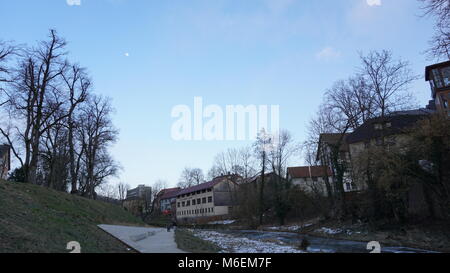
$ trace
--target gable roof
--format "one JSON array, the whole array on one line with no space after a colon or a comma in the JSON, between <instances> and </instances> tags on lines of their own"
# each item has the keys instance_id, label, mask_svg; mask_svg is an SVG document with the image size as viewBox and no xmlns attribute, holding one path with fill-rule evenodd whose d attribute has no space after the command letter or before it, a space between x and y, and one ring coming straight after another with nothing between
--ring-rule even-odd
<instances>
[{"instance_id":1,"label":"gable roof","mask_svg":"<svg viewBox=\"0 0 450 273\"><path fill-rule=\"evenodd\" d=\"M211 181L197 185L184 189L180 190L177 194L177 196L178 196L194 192L211 188L220 183L226 180L234 182L240 177L237 175L225 175L223 176L217 177L215 178Z\"/></svg>"},{"instance_id":2,"label":"gable roof","mask_svg":"<svg viewBox=\"0 0 450 273\"><path fill-rule=\"evenodd\" d=\"M160 200L175 198L177 195L180 190L181 192L181 188L177 187L178 188L170 188L161 190L159 194L160 196Z\"/></svg>"},{"instance_id":3,"label":"gable roof","mask_svg":"<svg viewBox=\"0 0 450 273\"><path fill-rule=\"evenodd\" d=\"M301 167L290 167L287 169L288 173L291 178L299 178L318 177L322 177L329 176L329 177L333 175L331 168L327 166L303 166Z\"/></svg>"},{"instance_id":4,"label":"gable roof","mask_svg":"<svg viewBox=\"0 0 450 273\"><path fill-rule=\"evenodd\" d=\"M347 141L346 141L348 136L351 135L348 133L344 134L340 133L328 133L324 134L321 134L320 137L319 142L321 143L325 143L332 144L330 145L336 144L340 141L342 142L341 144L340 151L349 151L349 149Z\"/></svg>"},{"instance_id":5,"label":"gable roof","mask_svg":"<svg viewBox=\"0 0 450 273\"><path fill-rule=\"evenodd\" d=\"M351 144L377 138L382 136L382 135L386 136L405 133L407 129L408 129L415 125L417 122L433 112L422 109L408 111L396 112L384 118L375 118L367 121L347 137L347 142ZM375 124L379 124L381 123L391 123L391 127L383 130L379 130L375 129Z\"/></svg>"},{"instance_id":6,"label":"gable roof","mask_svg":"<svg viewBox=\"0 0 450 273\"><path fill-rule=\"evenodd\" d=\"M316 161L319 161L320 155L322 148L321 149L322 144L335 145L337 145L340 141L341 143L339 150L341 152L349 152L349 146L347 141L347 137L351 134L347 133L344 134L340 133L323 133L325 134L320 134L319 141L319 145L317 146L316 157Z\"/></svg>"}]
</instances>

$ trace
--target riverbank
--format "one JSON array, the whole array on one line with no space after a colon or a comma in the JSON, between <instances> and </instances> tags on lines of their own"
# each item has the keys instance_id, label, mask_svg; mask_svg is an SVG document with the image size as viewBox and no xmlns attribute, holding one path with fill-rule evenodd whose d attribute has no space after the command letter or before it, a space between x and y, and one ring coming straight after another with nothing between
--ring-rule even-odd
<instances>
[{"instance_id":1,"label":"riverbank","mask_svg":"<svg viewBox=\"0 0 450 273\"><path fill-rule=\"evenodd\" d=\"M450 252L450 225L444 222L432 223L421 223L398 226L400 225L387 224L376 229L366 224L353 224L349 222L327 221L303 224L293 224L282 227L272 226L266 226L261 228L261 230L270 231L287 232L291 232L318 237L342 240L348 240L362 242L378 241L383 246L391 246L415 248L439 252Z\"/></svg>"}]
</instances>

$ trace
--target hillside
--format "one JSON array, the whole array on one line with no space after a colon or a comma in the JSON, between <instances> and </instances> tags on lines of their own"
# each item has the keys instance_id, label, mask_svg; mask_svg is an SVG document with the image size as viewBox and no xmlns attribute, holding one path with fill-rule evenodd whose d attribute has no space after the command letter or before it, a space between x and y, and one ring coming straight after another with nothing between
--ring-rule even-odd
<instances>
[{"instance_id":1,"label":"hillside","mask_svg":"<svg viewBox=\"0 0 450 273\"><path fill-rule=\"evenodd\" d=\"M66 248L67 243L71 241L78 241L81 245L82 253L128 252L126 247L96 227L100 224L144 225L141 221L118 206L98 201L90 200L64 193L33 185L0 181L0 252L63 253L69 252Z\"/></svg>"}]
</instances>

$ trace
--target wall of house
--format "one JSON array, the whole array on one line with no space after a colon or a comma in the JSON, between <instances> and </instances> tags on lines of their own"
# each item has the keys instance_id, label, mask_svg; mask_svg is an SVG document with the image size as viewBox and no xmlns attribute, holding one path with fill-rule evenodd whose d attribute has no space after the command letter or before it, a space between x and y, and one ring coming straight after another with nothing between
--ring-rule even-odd
<instances>
[{"instance_id":1,"label":"wall of house","mask_svg":"<svg viewBox=\"0 0 450 273\"><path fill-rule=\"evenodd\" d=\"M309 178L298 178L292 179L292 181L293 185L297 186L301 189L307 193L318 194L322 195L323 196L327 196L327 190L325 180L325 178L320 177L315 181L311 178L307 177ZM332 179L331 177L330 180Z\"/></svg>"},{"instance_id":2,"label":"wall of house","mask_svg":"<svg viewBox=\"0 0 450 273\"><path fill-rule=\"evenodd\" d=\"M177 207L176 212L177 219L190 218L211 216L215 216L214 196L213 189L208 189L197 192L190 193L182 197L177 197L176 200ZM200 201L200 204L197 202Z\"/></svg>"},{"instance_id":3,"label":"wall of house","mask_svg":"<svg viewBox=\"0 0 450 273\"><path fill-rule=\"evenodd\" d=\"M234 184L228 181L224 181L216 185L212 188L198 192L192 193L183 197L177 197L176 202L176 216L179 220L200 218L203 217L211 217L229 215L231 206L235 205L233 194ZM195 200L195 204L193 204L193 200ZM200 205L198 202L200 200Z\"/></svg>"},{"instance_id":4,"label":"wall of house","mask_svg":"<svg viewBox=\"0 0 450 273\"><path fill-rule=\"evenodd\" d=\"M176 198L172 198L168 199L164 199L160 200L160 209L161 213L162 211L171 210L172 208L171 206L172 202L176 201Z\"/></svg>"},{"instance_id":5,"label":"wall of house","mask_svg":"<svg viewBox=\"0 0 450 273\"><path fill-rule=\"evenodd\" d=\"M352 171L351 178L352 176L352 181L356 186L359 191L366 190L367 188L366 178L366 174L365 170L367 165L367 151L368 147L374 147L378 144L376 139L373 139L368 142L359 142L350 144L351 162L352 167ZM399 135L389 136L385 138L385 142L390 142L392 146L399 148L406 144L409 139L409 136L403 134Z\"/></svg>"},{"instance_id":6,"label":"wall of house","mask_svg":"<svg viewBox=\"0 0 450 273\"><path fill-rule=\"evenodd\" d=\"M8 153L4 153L0 158L0 179L6 180L8 177L8 173L10 168L9 163L9 155Z\"/></svg>"}]
</instances>

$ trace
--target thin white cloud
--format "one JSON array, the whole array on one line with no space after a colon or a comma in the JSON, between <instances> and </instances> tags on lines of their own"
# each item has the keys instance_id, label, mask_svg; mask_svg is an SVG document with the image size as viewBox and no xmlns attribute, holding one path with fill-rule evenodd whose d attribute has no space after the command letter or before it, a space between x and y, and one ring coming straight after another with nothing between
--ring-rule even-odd
<instances>
[{"instance_id":1,"label":"thin white cloud","mask_svg":"<svg viewBox=\"0 0 450 273\"><path fill-rule=\"evenodd\" d=\"M370 6L381 6L382 4L381 0L366 0L367 4Z\"/></svg>"},{"instance_id":2,"label":"thin white cloud","mask_svg":"<svg viewBox=\"0 0 450 273\"><path fill-rule=\"evenodd\" d=\"M72 6L80 6L81 4L81 0L66 0L67 5Z\"/></svg>"},{"instance_id":3,"label":"thin white cloud","mask_svg":"<svg viewBox=\"0 0 450 273\"><path fill-rule=\"evenodd\" d=\"M124 55L127 57L131 56L130 55L127 51Z\"/></svg>"},{"instance_id":4,"label":"thin white cloud","mask_svg":"<svg viewBox=\"0 0 450 273\"><path fill-rule=\"evenodd\" d=\"M271 12L274 13L282 13L286 11L295 1L296 0L266 0L266 4Z\"/></svg>"},{"instance_id":5,"label":"thin white cloud","mask_svg":"<svg viewBox=\"0 0 450 273\"><path fill-rule=\"evenodd\" d=\"M341 53L332 47L326 47L316 54L316 58L320 60L330 60L339 58L341 55Z\"/></svg>"}]
</instances>

